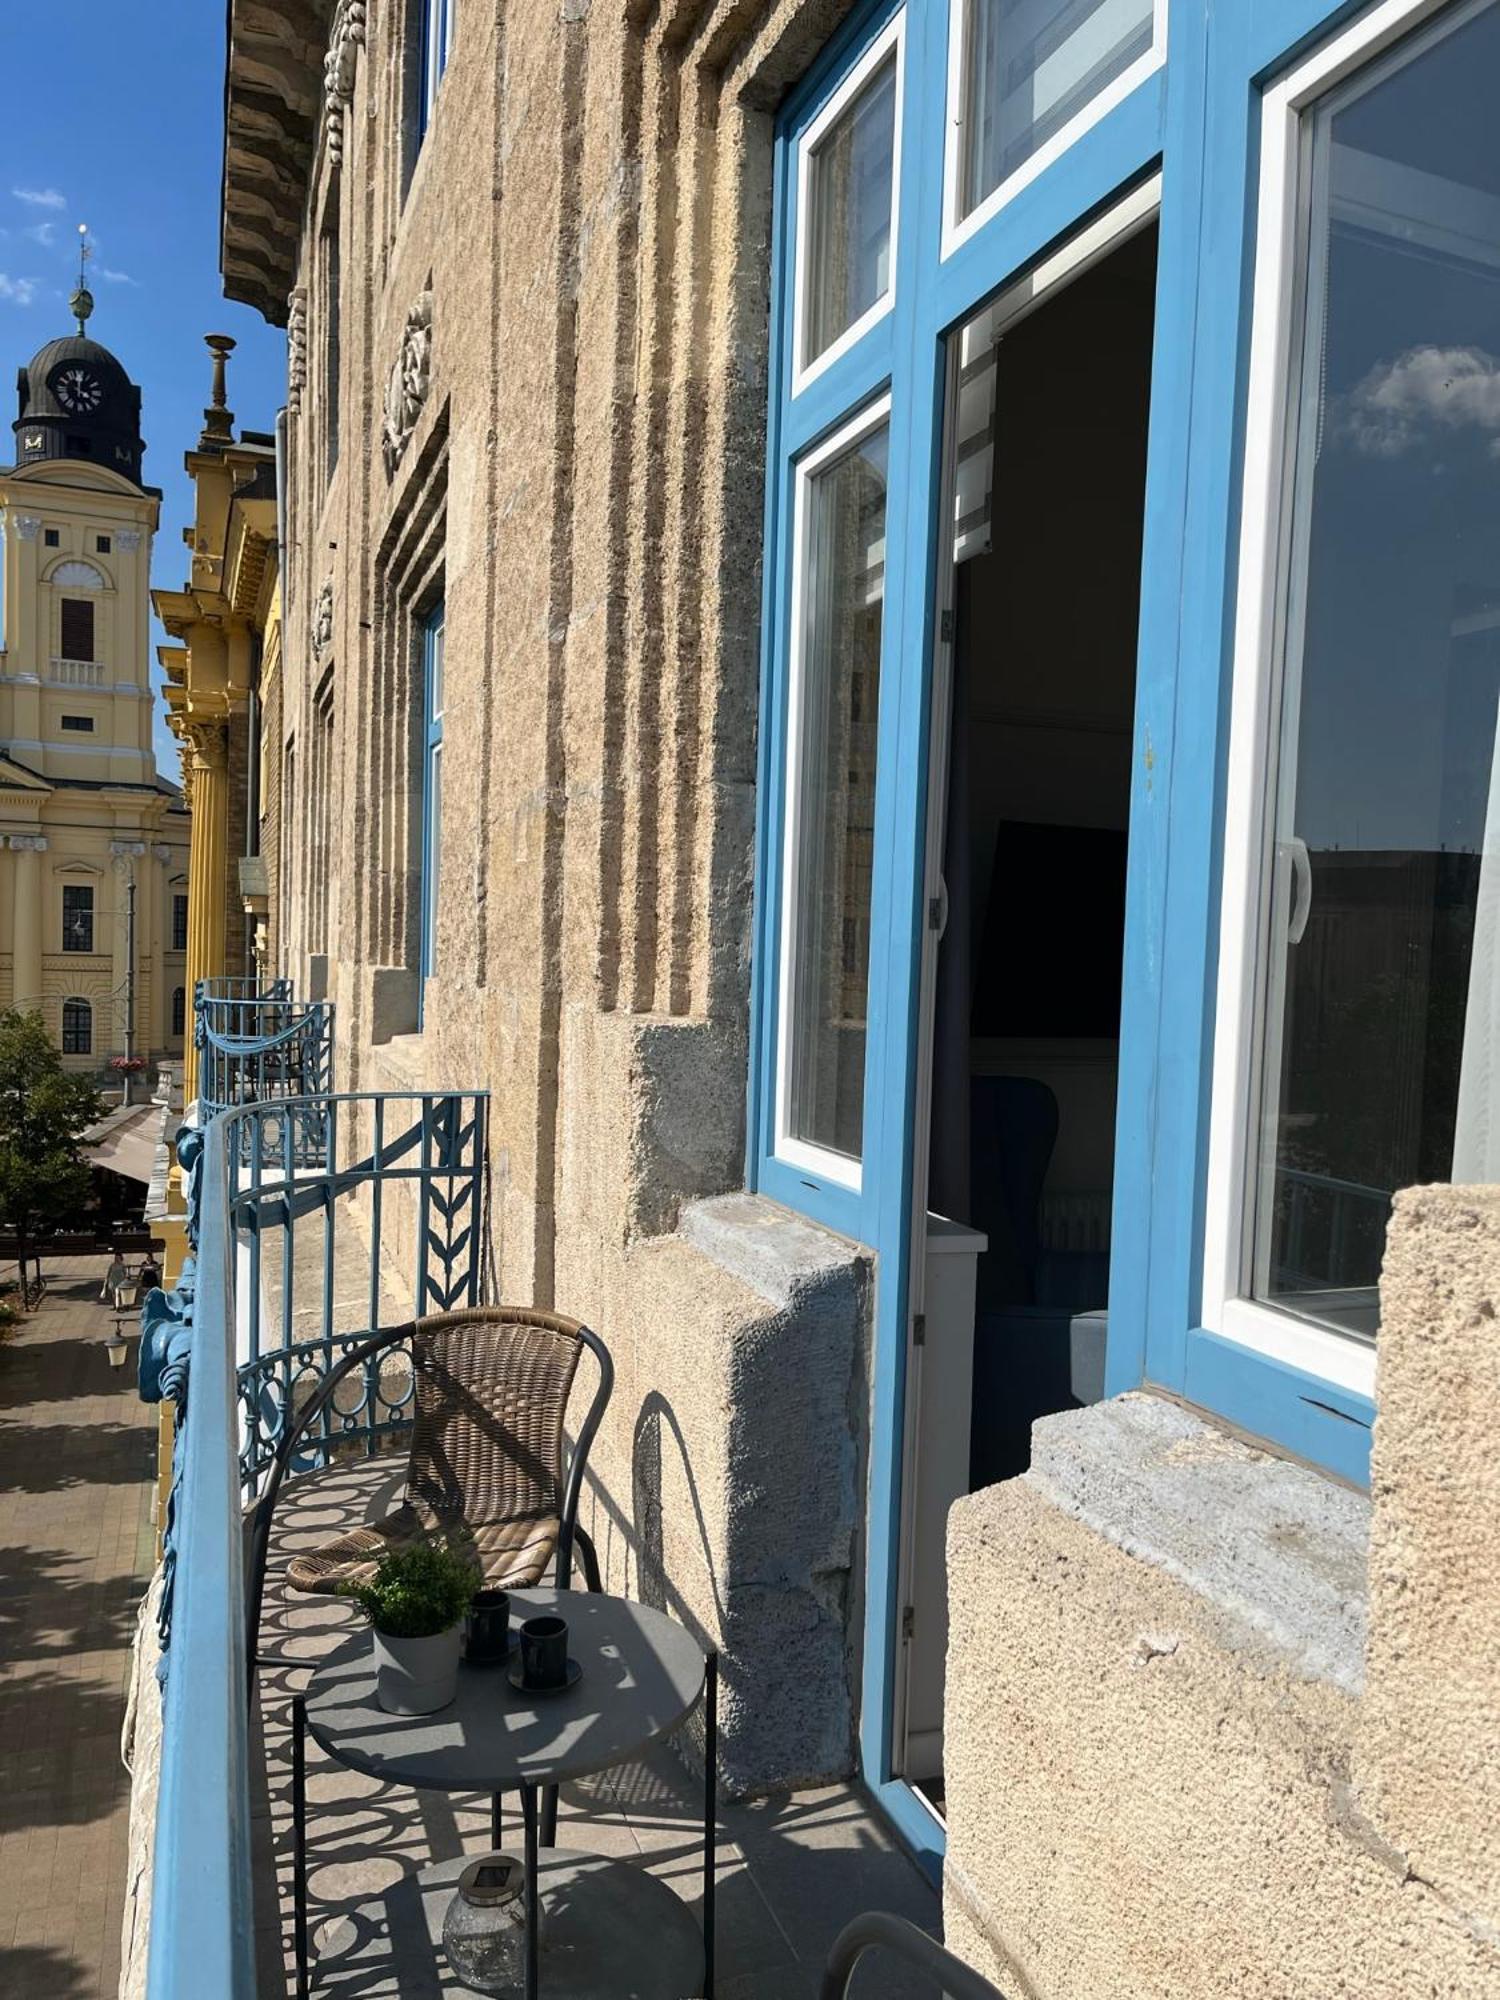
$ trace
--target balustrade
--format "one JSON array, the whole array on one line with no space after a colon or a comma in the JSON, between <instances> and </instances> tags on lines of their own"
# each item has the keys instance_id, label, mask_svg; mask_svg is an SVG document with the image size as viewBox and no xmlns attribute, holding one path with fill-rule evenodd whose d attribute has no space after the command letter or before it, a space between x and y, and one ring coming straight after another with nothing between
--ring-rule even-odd
<instances>
[{"instance_id":1,"label":"balustrade","mask_svg":"<svg viewBox=\"0 0 1500 2000\"><path fill-rule=\"evenodd\" d=\"M487 1095L455 1093L279 1096L229 1109L178 1136L193 1253L174 1292L150 1294L142 1311L141 1395L173 1402L176 1420L159 1623L163 1751L156 1811L147 2000L193 2000L205 1993L250 2000L256 1991L252 1906L244 1515L288 1421L318 1389L332 1366L377 1327L487 1299ZM308 1471L348 1453L372 1454L411 1424L410 1362L396 1349L334 1399L298 1463ZM284 995L217 995L223 1005L289 1005Z\"/></svg>"}]
</instances>

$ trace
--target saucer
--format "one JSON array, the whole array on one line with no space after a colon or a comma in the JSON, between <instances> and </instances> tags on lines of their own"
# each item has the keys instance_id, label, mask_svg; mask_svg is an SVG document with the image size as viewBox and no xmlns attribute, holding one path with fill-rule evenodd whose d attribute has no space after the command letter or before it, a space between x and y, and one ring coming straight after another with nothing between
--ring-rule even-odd
<instances>
[{"instance_id":1,"label":"saucer","mask_svg":"<svg viewBox=\"0 0 1500 2000\"><path fill-rule=\"evenodd\" d=\"M529 1684L523 1679L522 1666L517 1646L516 1656L507 1667L507 1678L517 1691L530 1696L544 1698L565 1692L578 1684L582 1676L582 1668L579 1662L570 1657L567 1662L566 1677L562 1683L554 1687L536 1687Z\"/></svg>"},{"instance_id":2,"label":"saucer","mask_svg":"<svg viewBox=\"0 0 1500 2000\"><path fill-rule=\"evenodd\" d=\"M489 1671L495 1668L508 1666L518 1650L519 1640L514 1630L509 1636L504 1654L498 1657L475 1660L466 1653L462 1655L462 1663L478 1671Z\"/></svg>"}]
</instances>

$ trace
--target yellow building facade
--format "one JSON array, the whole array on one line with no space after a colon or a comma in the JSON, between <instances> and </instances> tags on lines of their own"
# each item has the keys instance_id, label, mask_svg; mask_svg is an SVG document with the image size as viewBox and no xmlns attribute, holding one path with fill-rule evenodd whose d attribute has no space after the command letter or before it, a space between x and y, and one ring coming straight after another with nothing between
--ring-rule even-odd
<instances>
[{"instance_id":1,"label":"yellow building facade","mask_svg":"<svg viewBox=\"0 0 1500 2000\"><path fill-rule=\"evenodd\" d=\"M40 1011L71 1069L96 1071L126 1052L154 1061L181 1054L188 1011L186 969L189 816L180 791L157 774L152 744L153 701L149 669L149 569L161 498L141 481L140 395L117 358L83 333L46 344L19 374L14 465L0 470L0 1005Z\"/></svg>"},{"instance_id":2,"label":"yellow building facade","mask_svg":"<svg viewBox=\"0 0 1500 2000\"><path fill-rule=\"evenodd\" d=\"M154 606L172 642L161 649L169 723L181 746L183 785L192 810L193 835L189 865L186 980L189 995L203 979L256 973L269 955L269 906L260 841L264 788L259 759L259 706L268 689L277 689L281 647L275 438L250 430L236 437L226 398L225 367L234 343L225 336L209 335L214 377L202 433L184 460L196 492L189 578L182 589L153 591ZM189 1040L183 1063L186 1101L196 1097L196 1054Z\"/></svg>"}]
</instances>

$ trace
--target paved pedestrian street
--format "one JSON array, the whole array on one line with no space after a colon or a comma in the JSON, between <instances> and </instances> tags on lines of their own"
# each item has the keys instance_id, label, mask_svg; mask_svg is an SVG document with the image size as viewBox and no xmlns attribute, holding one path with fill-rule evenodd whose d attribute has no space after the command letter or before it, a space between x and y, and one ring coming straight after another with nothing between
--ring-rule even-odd
<instances>
[{"instance_id":1,"label":"paved pedestrian street","mask_svg":"<svg viewBox=\"0 0 1500 2000\"><path fill-rule=\"evenodd\" d=\"M0 1342L0 1994L11 2000L112 2000L117 1989L129 1787L120 1752L130 1641L154 1553L150 1512L155 1421L135 1392L135 1325L126 1367L111 1369L106 1349L113 1316L98 1299L105 1259L50 1265L47 1295L39 1310Z\"/></svg>"}]
</instances>

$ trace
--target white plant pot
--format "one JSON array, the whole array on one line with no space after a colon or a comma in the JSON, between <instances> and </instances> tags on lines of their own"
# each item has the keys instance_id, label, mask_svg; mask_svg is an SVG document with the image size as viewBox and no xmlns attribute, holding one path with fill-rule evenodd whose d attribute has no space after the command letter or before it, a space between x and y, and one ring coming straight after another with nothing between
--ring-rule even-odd
<instances>
[{"instance_id":1,"label":"white plant pot","mask_svg":"<svg viewBox=\"0 0 1500 2000\"><path fill-rule=\"evenodd\" d=\"M454 1701L463 1629L461 1622L442 1634L420 1637L397 1637L372 1629L379 1705L387 1712L398 1715L426 1715L442 1709Z\"/></svg>"}]
</instances>

